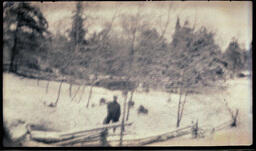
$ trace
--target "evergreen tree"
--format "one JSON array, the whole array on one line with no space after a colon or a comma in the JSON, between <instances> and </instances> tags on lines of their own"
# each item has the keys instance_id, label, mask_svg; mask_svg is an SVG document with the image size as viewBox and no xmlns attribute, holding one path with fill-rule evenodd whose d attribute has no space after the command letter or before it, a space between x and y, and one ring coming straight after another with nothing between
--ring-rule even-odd
<instances>
[{"instance_id":1,"label":"evergreen tree","mask_svg":"<svg viewBox=\"0 0 256 151\"><path fill-rule=\"evenodd\" d=\"M70 36L71 42L75 47L75 52L77 52L79 48L78 47L85 43L85 36L87 32L88 31L84 29L83 26L84 19L82 18L83 10L82 3L80 2L79 1L76 5L76 10L74 16L71 18L73 19L72 26L69 36Z\"/></svg>"},{"instance_id":2,"label":"evergreen tree","mask_svg":"<svg viewBox=\"0 0 256 151\"><path fill-rule=\"evenodd\" d=\"M14 72L18 71L17 70L17 60L19 56L20 58L20 52L24 46L26 47L30 47L30 49L34 49L33 44L37 46L38 46L38 42L39 38L44 38L46 32L47 33L48 24L47 21L44 17L39 8L34 7L32 6L28 3L21 2L15 3L11 2L7 2L5 3L4 4L4 24L9 25L5 30L6 30L5 34L9 33L8 32L8 31L12 31L13 37L13 45L11 49L11 59L9 71Z\"/></svg>"},{"instance_id":3,"label":"evergreen tree","mask_svg":"<svg viewBox=\"0 0 256 151\"><path fill-rule=\"evenodd\" d=\"M243 68L244 64L244 58L243 51L240 47L236 39L233 39L230 43L224 54L224 57L225 59L228 63L228 69L234 73L237 73L238 72Z\"/></svg>"}]
</instances>

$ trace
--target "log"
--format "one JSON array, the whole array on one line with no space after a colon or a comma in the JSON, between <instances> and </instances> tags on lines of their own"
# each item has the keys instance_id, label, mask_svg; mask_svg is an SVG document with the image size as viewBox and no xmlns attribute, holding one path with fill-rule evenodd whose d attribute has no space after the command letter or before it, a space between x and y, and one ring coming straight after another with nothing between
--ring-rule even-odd
<instances>
[{"instance_id":1,"label":"log","mask_svg":"<svg viewBox=\"0 0 256 151\"><path fill-rule=\"evenodd\" d=\"M116 124L111 124L100 126L95 128L87 129L89 130L84 130L73 132L69 132L65 134L61 135L62 136L68 136L77 134L86 133L93 131L97 131L102 130L108 128L113 128L121 126L121 123L114 123ZM132 125L132 122L128 122L130 123L126 123L124 124L128 126Z\"/></svg>"},{"instance_id":2,"label":"log","mask_svg":"<svg viewBox=\"0 0 256 151\"><path fill-rule=\"evenodd\" d=\"M98 140L100 136L100 133L99 133L92 135L88 136L84 136L75 138L70 140L62 141L58 143L53 144L56 146L60 146L73 145L77 143L88 142Z\"/></svg>"},{"instance_id":3,"label":"log","mask_svg":"<svg viewBox=\"0 0 256 151\"><path fill-rule=\"evenodd\" d=\"M49 143L54 143L62 141L71 140L69 139L79 138L84 137L82 138L89 137L99 134L102 130L103 130L106 128L112 128L120 126L122 124L117 123L117 124L106 125L99 127L94 128L86 130L74 132L58 132L52 131L48 132L46 131L42 131L30 130L31 137L32 139L40 142ZM124 125L130 125L133 123L127 123Z\"/></svg>"},{"instance_id":4,"label":"log","mask_svg":"<svg viewBox=\"0 0 256 151\"><path fill-rule=\"evenodd\" d=\"M71 139L74 137L72 136L64 136L66 137L61 136L59 132L54 132L38 131L30 131L31 138L36 141L47 143L53 143L66 140Z\"/></svg>"},{"instance_id":5,"label":"log","mask_svg":"<svg viewBox=\"0 0 256 151\"><path fill-rule=\"evenodd\" d=\"M88 146L99 146L101 145L99 141L100 139L100 132L102 131L90 131L88 134L78 133L78 135L73 135L62 137L63 133L59 132L41 132L41 139L38 136L36 140L38 140L45 142L49 142L54 146L73 146L76 144L81 143L81 145ZM124 139L122 145L125 146L138 146L145 145L156 142L165 141L169 139L185 135L191 134L191 130L192 126L186 126L188 127L181 128L170 132L164 133L158 135L135 139ZM118 137L114 139L108 138L108 143L112 146L118 146L120 142L119 138ZM118 126L118 124L113 124L108 127L114 128L112 127L114 126ZM118 134L110 134L107 136L118 136ZM42 136L47 137L48 140L46 141L42 139L43 138ZM35 132L33 133L32 131L32 138L35 138ZM127 133L123 134L126 135L130 135ZM130 123L126 123L126 125L128 124L132 124ZM58 140L56 137L59 136ZM55 136L55 140L54 137L52 136Z\"/></svg>"},{"instance_id":6,"label":"log","mask_svg":"<svg viewBox=\"0 0 256 151\"><path fill-rule=\"evenodd\" d=\"M137 139L124 139L122 145L125 146L139 146L149 144L154 142L165 141L172 138L181 136L186 135L191 133L191 127L193 126L189 126L182 128L169 132L161 134L155 136L151 136ZM119 143L118 139L114 140L110 140L108 141L111 145L115 146L119 145Z\"/></svg>"}]
</instances>

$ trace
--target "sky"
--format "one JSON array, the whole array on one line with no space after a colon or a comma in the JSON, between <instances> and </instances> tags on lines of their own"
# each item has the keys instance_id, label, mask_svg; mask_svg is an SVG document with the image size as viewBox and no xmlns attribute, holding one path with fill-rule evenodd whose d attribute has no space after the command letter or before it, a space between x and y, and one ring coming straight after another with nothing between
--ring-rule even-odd
<instances>
[{"instance_id":1,"label":"sky","mask_svg":"<svg viewBox=\"0 0 256 151\"><path fill-rule=\"evenodd\" d=\"M248 49L252 39L252 2L248 1L194 1L163 1L151 2L147 1L141 2L118 2L112 1L106 2L98 2L94 1L92 2L83 2L84 12L84 16L90 16L85 24L89 31L89 35L95 31L97 32L101 30L106 22L111 20L114 13L121 14L136 14L138 10L144 21L148 21L150 25L160 31L166 25L168 13L169 10L169 22L165 37L170 41L173 33L177 18L179 16L182 25L186 19L189 21L191 28L193 25L197 29L204 25L210 31L214 32L216 36L215 37L216 43L220 45L221 49L224 51L234 36L243 48ZM71 28L71 18L75 9L76 2L32 2L32 5L39 7L48 21L49 25L49 30L54 33L58 30L61 32ZM117 29L120 28L120 20L122 16L120 14L119 18L115 19L113 29Z\"/></svg>"}]
</instances>

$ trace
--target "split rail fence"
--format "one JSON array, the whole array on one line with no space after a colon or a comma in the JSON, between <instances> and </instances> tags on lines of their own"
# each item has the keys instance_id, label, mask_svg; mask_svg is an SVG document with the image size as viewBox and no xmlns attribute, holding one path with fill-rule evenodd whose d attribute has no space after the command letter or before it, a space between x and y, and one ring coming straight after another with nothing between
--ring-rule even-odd
<instances>
[{"instance_id":1,"label":"split rail fence","mask_svg":"<svg viewBox=\"0 0 256 151\"><path fill-rule=\"evenodd\" d=\"M117 137L114 139L111 139L111 136L119 136L119 134L107 134L108 129L116 128L122 126L122 123L113 124L105 125L85 130L78 131L72 132L48 132L38 131L32 130L28 128L29 133L30 135L30 139L36 141L46 144L50 146L120 146L120 140L123 147L124 146L140 146L147 145L152 143L164 141L175 138L187 135L192 135L191 139L192 138L200 138L209 135L226 128L230 128L234 120L231 120L224 122L219 125L215 127L204 126L204 125L200 126L197 122L192 125L188 126L164 133L158 135L147 137L135 139L116 139ZM134 123L131 122L123 124L126 126L130 126ZM124 132L124 135L128 135L128 132Z\"/></svg>"}]
</instances>

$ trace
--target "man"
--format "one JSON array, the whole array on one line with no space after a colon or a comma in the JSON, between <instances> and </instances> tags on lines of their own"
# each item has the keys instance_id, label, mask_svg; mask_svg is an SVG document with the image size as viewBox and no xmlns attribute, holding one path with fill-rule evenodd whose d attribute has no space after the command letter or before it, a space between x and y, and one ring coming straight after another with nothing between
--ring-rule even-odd
<instances>
[{"instance_id":1,"label":"man","mask_svg":"<svg viewBox=\"0 0 256 151\"><path fill-rule=\"evenodd\" d=\"M120 106L118 102L117 101L117 96L114 96L113 99L113 101L108 104L107 107L107 116L104 121L104 124L109 124L111 120L114 123L118 122L120 117ZM113 130L115 133L115 128Z\"/></svg>"}]
</instances>

